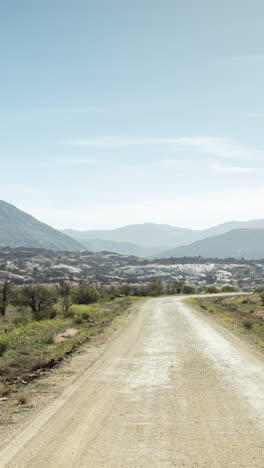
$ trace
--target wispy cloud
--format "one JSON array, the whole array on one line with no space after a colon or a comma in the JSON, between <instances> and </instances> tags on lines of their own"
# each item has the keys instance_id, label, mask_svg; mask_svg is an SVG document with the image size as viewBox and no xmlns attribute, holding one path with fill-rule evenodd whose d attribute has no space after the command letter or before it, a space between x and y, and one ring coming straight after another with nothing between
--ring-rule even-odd
<instances>
[{"instance_id":1,"label":"wispy cloud","mask_svg":"<svg viewBox=\"0 0 264 468\"><path fill-rule=\"evenodd\" d=\"M67 142L67 145L78 147L89 147L105 149L118 148L136 146L156 146L158 145L165 146L174 151L191 151L202 155L211 157L250 160L253 158L263 158L264 154L264 150L261 150L242 145L233 140L227 138L217 137L197 136L199 137L162 138L130 138L108 137L102 137L91 139L78 139Z\"/></svg>"},{"instance_id":2,"label":"wispy cloud","mask_svg":"<svg viewBox=\"0 0 264 468\"><path fill-rule=\"evenodd\" d=\"M58 158L57 161L58 163L68 165L90 165L99 164L104 162L104 160L96 158L97 157L81 157L83 158L77 157L65 157L61 158Z\"/></svg>"},{"instance_id":3,"label":"wispy cloud","mask_svg":"<svg viewBox=\"0 0 264 468\"><path fill-rule=\"evenodd\" d=\"M256 174L262 172L263 172L263 170L259 168L250 167L236 166L222 166L217 164L213 164L212 166L211 164L211 169L217 172L219 172L229 174L235 174L239 175L246 174Z\"/></svg>"},{"instance_id":4,"label":"wispy cloud","mask_svg":"<svg viewBox=\"0 0 264 468\"><path fill-rule=\"evenodd\" d=\"M134 146L151 145L162 144L172 142L174 142L174 139L164 138L130 138L108 137L101 137L93 139L79 139L73 140L66 142L67 145L74 146L92 147L105 148L113 148Z\"/></svg>"},{"instance_id":5,"label":"wispy cloud","mask_svg":"<svg viewBox=\"0 0 264 468\"><path fill-rule=\"evenodd\" d=\"M264 151L254 148L249 147L238 143L230 139L225 138L211 137L189 137L185 138L180 138L175 141L176 145L191 149L192 148L201 154L209 156L213 156L221 158L250 160L255 157L256 158L263 158L264 154Z\"/></svg>"},{"instance_id":6,"label":"wispy cloud","mask_svg":"<svg viewBox=\"0 0 264 468\"><path fill-rule=\"evenodd\" d=\"M61 114L100 114L105 113L109 114L114 113L126 113L140 111L144 108L143 107L130 105L124 105L122 106L111 106L107 107L99 106L75 107L36 107L17 108L5 110L4 111L0 110L0 116L10 115L21 116L28 115L30 116L41 115L45 116Z\"/></svg>"}]
</instances>

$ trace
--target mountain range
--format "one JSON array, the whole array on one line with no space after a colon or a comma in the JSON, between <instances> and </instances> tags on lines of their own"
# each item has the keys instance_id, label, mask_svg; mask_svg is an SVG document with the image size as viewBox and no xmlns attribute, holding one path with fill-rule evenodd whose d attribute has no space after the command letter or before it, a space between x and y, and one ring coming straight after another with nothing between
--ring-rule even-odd
<instances>
[{"instance_id":1,"label":"mountain range","mask_svg":"<svg viewBox=\"0 0 264 468\"><path fill-rule=\"evenodd\" d=\"M139 224L127 226L111 230L95 230L86 231L66 230L62 231L77 240L88 249L93 251L106 250L111 250L118 253L147 257L148 258L163 258L187 256L206 256L223 258L231 256L235 258L264 258L264 219L248 221L243 222L233 221L224 223L205 230L195 230L151 223ZM229 236L225 235L231 232L234 233Z\"/></svg>"},{"instance_id":2,"label":"mountain range","mask_svg":"<svg viewBox=\"0 0 264 468\"><path fill-rule=\"evenodd\" d=\"M264 258L264 229L235 229L223 234L209 237L199 241L197 241L188 245L174 248L161 253L162 258L181 257L189 257L218 258L228 258L232 257L234 258L257 259Z\"/></svg>"},{"instance_id":3,"label":"mountain range","mask_svg":"<svg viewBox=\"0 0 264 468\"><path fill-rule=\"evenodd\" d=\"M58 250L78 251L83 250L83 246L79 242L55 229L37 220L33 217L10 204L0 200L0 246L19 247L31 247L44 248Z\"/></svg>"},{"instance_id":4,"label":"mountain range","mask_svg":"<svg viewBox=\"0 0 264 468\"><path fill-rule=\"evenodd\" d=\"M164 258L190 256L196 256L217 258L224 258L228 257L252 259L264 258L264 219L242 222L233 221L224 223L205 230L195 230L161 224L149 223L132 225L110 230L99 230L79 231L68 229L61 232L43 223L12 205L4 201L0 201L0 246L46 248L61 251L78 251L89 250L94 252L103 251L110 251L125 255L131 255L150 258Z\"/></svg>"}]
</instances>

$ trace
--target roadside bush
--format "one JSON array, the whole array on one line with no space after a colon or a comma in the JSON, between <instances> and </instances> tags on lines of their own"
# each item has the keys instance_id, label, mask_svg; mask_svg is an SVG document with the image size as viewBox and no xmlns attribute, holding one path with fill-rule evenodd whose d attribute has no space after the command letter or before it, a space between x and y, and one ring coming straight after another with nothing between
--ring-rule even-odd
<instances>
[{"instance_id":1,"label":"roadside bush","mask_svg":"<svg viewBox=\"0 0 264 468\"><path fill-rule=\"evenodd\" d=\"M82 315L82 319L84 320L88 320L90 317L88 313L87 312L83 312Z\"/></svg>"},{"instance_id":2,"label":"roadside bush","mask_svg":"<svg viewBox=\"0 0 264 468\"><path fill-rule=\"evenodd\" d=\"M81 317L77 317L74 319L74 323L77 324L82 324L83 322L83 318Z\"/></svg>"},{"instance_id":3,"label":"roadside bush","mask_svg":"<svg viewBox=\"0 0 264 468\"><path fill-rule=\"evenodd\" d=\"M51 332L47 334L44 340L44 344L53 344L54 342L54 333Z\"/></svg>"},{"instance_id":4,"label":"roadside bush","mask_svg":"<svg viewBox=\"0 0 264 468\"><path fill-rule=\"evenodd\" d=\"M262 305L264 305L264 293L263 291L260 295L260 300L261 298Z\"/></svg>"},{"instance_id":5,"label":"roadside bush","mask_svg":"<svg viewBox=\"0 0 264 468\"><path fill-rule=\"evenodd\" d=\"M230 291L230 293L233 292L238 292L238 289L232 286L228 285L227 285L225 287L224 285L221 289L221 292L225 292L229 293Z\"/></svg>"},{"instance_id":6,"label":"roadside bush","mask_svg":"<svg viewBox=\"0 0 264 468\"><path fill-rule=\"evenodd\" d=\"M23 394L19 394L17 397L18 404L23 405L27 404L28 402L27 396Z\"/></svg>"},{"instance_id":7,"label":"roadside bush","mask_svg":"<svg viewBox=\"0 0 264 468\"><path fill-rule=\"evenodd\" d=\"M67 311L66 309L63 313L63 317L66 318L74 318L74 314L75 315L73 310L69 309Z\"/></svg>"},{"instance_id":8,"label":"roadside bush","mask_svg":"<svg viewBox=\"0 0 264 468\"><path fill-rule=\"evenodd\" d=\"M49 309L44 309L35 316L35 318L37 321L44 320L54 319L56 317L57 313L57 311L53 308L47 308Z\"/></svg>"},{"instance_id":9,"label":"roadside bush","mask_svg":"<svg viewBox=\"0 0 264 468\"><path fill-rule=\"evenodd\" d=\"M206 293L213 294L218 293L220 292L219 288L218 288L215 286L209 286L205 291Z\"/></svg>"},{"instance_id":10,"label":"roadside bush","mask_svg":"<svg viewBox=\"0 0 264 468\"><path fill-rule=\"evenodd\" d=\"M184 285L182 291L183 294L195 294L195 292L196 292L194 287L189 285Z\"/></svg>"},{"instance_id":11,"label":"roadside bush","mask_svg":"<svg viewBox=\"0 0 264 468\"><path fill-rule=\"evenodd\" d=\"M125 284L123 285L122 285L118 288L119 290L119 294L127 296L131 295L132 291L132 289L131 285Z\"/></svg>"},{"instance_id":12,"label":"roadside bush","mask_svg":"<svg viewBox=\"0 0 264 468\"><path fill-rule=\"evenodd\" d=\"M72 294L73 294L74 303L79 304L86 304L86 305L98 302L100 298L100 293L94 288L85 285L81 285L79 286L73 290Z\"/></svg>"},{"instance_id":13,"label":"roadside bush","mask_svg":"<svg viewBox=\"0 0 264 468\"><path fill-rule=\"evenodd\" d=\"M6 351L8 347L8 343L6 339L4 338L0 338L0 356L2 356Z\"/></svg>"},{"instance_id":14,"label":"roadside bush","mask_svg":"<svg viewBox=\"0 0 264 468\"><path fill-rule=\"evenodd\" d=\"M252 321L248 319L247 319L243 321L243 327L248 330L251 330L253 327L253 321Z\"/></svg>"},{"instance_id":15,"label":"roadside bush","mask_svg":"<svg viewBox=\"0 0 264 468\"><path fill-rule=\"evenodd\" d=\"M14 321L13 321L16 326L25 326L29 321L29 319L27 317L23 316L19 316L15 318Z\"/></svg>"}]
</instances>

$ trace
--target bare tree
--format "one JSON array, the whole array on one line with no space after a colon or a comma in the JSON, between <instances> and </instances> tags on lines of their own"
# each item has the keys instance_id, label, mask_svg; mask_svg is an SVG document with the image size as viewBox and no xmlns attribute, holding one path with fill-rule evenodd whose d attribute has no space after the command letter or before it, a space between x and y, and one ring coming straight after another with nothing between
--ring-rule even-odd
<instances>
[{"instance_id":1,"label":"bare tree","mask_svg":"<svg viewBox=\"0 0 264 468\"><path fill-rule=\"evenodd\" d=\"M22 293L27 304L31 309L35 318L38 320L44 318L48 318L49 313L57 301L58 297L57 291L53 288L40 285L32 285L24 287Z\"/></svg>"},{"instance_id":2,"label":"bare tree","mask_svg":"<svg viewBox=\"0 0 264 468\"><path fill-rule=\"evenodd\" d=\"M0 286L0 314L4 316L6 313L7 308L11 301L12 290L13 286L13 282L10 280L6 279Z\"/></svg>"},{"instance_id":3,"label":"bare tree","mask_svg":"<svg viewBox=\"0 0 264 468\"><path fill-rule=\"evenodd\" d=\"M61 303L63 312L67 312L68 310L73 304L74 303L73 298L71 292L72 292L70 283L69 283L65 281L60 281L59 286L57 287L59 294L61 298Z\"/></svg>"}]
</instances>

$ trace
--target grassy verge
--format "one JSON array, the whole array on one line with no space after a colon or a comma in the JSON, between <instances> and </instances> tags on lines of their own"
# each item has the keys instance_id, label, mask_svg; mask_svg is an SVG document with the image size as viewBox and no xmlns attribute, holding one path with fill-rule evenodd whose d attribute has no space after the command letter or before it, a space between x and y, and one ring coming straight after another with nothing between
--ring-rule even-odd
<instances>
[{"instance_id":1,"label":"grassy verge","mask_svg":"<svg viewBox=\"0 0 264 468\"><path fill-rule=\"evenodd\" d=\"M110 325L114 318L128 310L131 305L138 299L125 297L113 301L88 305L73 305L66 315L59 314L53 319L39 321L31 320L28 315L21 316L12 314L0 320L0 397L8 394L16 383L32 380L37 377L42 369L52 367L66 355L72 352L74 348L90 338L102 332L106 326Z\"/></svg>"},{"instance_id":2,"label":"grassy verge","mask_svg":"<svg viewBox=\"0 0 264 468\"><path fill-rule=\"evenodd\" d=\"M264 306L259 295L255 294L256 295L244 296L214 297L203 297L187 299L187 302L203 313L214 317L222 325L241 335L247 336L251 343L253 343L259 347L264 352Z\"/></svg>"}]
</instances>

